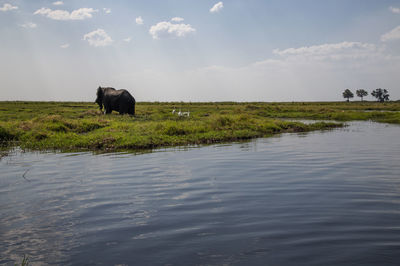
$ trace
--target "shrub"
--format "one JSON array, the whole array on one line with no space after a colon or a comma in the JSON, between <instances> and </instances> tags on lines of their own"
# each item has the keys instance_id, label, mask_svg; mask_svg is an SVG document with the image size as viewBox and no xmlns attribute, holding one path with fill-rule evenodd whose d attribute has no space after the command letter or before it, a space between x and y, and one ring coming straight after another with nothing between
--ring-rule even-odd
<instances>
[{"instance_id":1,"label":"shrub","mask_svg":"<svg viewBox=\"0 0 400 266\"><path fill-rule=\"evenodd\" d=\"M51 123L46 126L47 128L48 129L55 132L67 132L69 130L67 126L63 123L59 122L53 122L55 123Z\"/></svg>"},{"instance_id":2,"label":"shrub","mask_svg":"<svg viewBox=\"0 0 400 266\"><path fill-rule=\"evenodd\" d=\"M185 128L176 124L169 124L171 125L167 125L164 132L165 132L165 134L170 136L181 135L186 135L188 133L186 129L185 131Z\"/></svg>"},{"instance_id":3,"label":"shrub","mask_svg":"<svg viewBox=\"0 0 400 266\"><path fill-rule=\"evenodd\" d=\"M100 128L104 127L104 125L100 123L96 122L91 122L85 121L76 126L76 129L74 131L78 133L86 133Z\"/></svg>"},{"instance_id":4,"label":"shrub","mask_svg":"<svg viewBox=\"0 0 400 266\"><path fill-rule=\"evenodd\" d=\"M8 130L1 126L0 127L0 141L5 141L12 140L14 137L14 135Z\"/></svg>"},{"instance_id":5,"label":"shrub","mask_svg":"<svg viewBox=\"0 0 400 266\"><path fill-rule=\"evenodd\" d=\"M224 116L218 116L213 118L211 122L211 125L213 129L218 129L227 127L232 125L233 123L233 119L231 117L223 115Z\"/></svg>"}]
</instances>

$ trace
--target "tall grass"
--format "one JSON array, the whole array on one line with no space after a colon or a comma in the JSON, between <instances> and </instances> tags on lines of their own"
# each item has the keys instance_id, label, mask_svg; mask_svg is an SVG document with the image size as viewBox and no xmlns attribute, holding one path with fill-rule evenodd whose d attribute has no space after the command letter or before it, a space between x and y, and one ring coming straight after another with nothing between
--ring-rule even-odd
<instances>
[{"instance_id":1,"label":"tall grass","mask_svg":"<svg viewBox=\"0 0 400 266\"><path fill-rule=\"evenodd\" d=\"M29 257L25 255L24 256L20 264L20 265L21 266L29 266ZM18 266L19 264L15 264L13 265Z\"/></svg>"}]
</instances>

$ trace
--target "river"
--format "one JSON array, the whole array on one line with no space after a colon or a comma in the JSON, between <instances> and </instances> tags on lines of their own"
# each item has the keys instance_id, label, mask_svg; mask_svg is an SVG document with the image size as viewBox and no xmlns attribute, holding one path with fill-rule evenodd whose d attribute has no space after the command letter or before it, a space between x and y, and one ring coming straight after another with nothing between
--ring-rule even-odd
<instances>
[{"instance_id":1,"label":"river","mask_svg":"<svg viewBox=\"0 0 400 266\"><path fill-rule=\"evenodd\" d=\"M32 265L292 265L398 265L400 259L400 126L369 122L351 122L347 128L303 134L284 134L276 137L256 139L249 142L186 148L163 149L143 154L121 153L95 155L91 153L44 153L15 151L0 160L0 264L12 265L27 254Z\"/></svg>"}]
</instances>

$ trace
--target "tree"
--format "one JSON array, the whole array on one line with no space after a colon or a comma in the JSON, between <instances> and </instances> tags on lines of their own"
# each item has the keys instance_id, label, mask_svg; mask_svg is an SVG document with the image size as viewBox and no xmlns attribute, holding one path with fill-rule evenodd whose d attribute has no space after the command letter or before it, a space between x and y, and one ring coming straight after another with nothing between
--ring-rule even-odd
<instances>
[{"instance_id":1,"label":"tree","mask_svg":"<svg viewBox=\"0 0 400 266\"><path fill-rule=\"evenodd\" d=\"M368 92L363 89L360 89L356 91L357 96L361 98L361 101L363 101L363 97L367 96L368 94Z\"/></svg>"},{"instance_id":2,"label":"tree","mask_svg":"<svg viewBox=\"0 0 400 266\"><path fill-rule=\"evenodd\" d=\"M389 95L387 90L385 89L384 89L379 88L371 92L371 95L375 97L380 102L388 101L389 99Z\"/></svg>"},{"instance_id":3,"label":"tree","mask_svg":"<svg viewBox=\"0 0 400 266\"><path fill-rule=\"evenodd\" d=\"M346 98L347 98L347 102L349 102L349 99L354 97L354 94L348 89L346 89L343 93L343 97Z\"/></svg>"}]
</instances>

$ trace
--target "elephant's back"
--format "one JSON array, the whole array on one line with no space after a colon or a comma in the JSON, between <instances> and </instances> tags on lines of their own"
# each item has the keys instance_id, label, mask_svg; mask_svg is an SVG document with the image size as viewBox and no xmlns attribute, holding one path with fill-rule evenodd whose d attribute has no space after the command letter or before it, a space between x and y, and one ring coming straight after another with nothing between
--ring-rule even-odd
<instances>
[{"instance_id":1,"label":"elephant's back","mask_svg":"<svg viewBox=\"0 0 400 266\"><path fill-rule=\"evenodd\" d=\"M132 104L135 104L135 99L127 90L123 89L116 90L113 88L105 88L104 91L105 100L110 99L108 100L115 101L121 101Z\"/></svg>"},{"instance_id":2,"label":"elephant's back","mask_svg":"<svg viewBox=\"0 0 400 266\"><path fill-rule=\"evenodd\" d=\"M122 90L118 90L121 92L121 96L122 96L126 99L134 103L135 103L135 98L129 93L130 92L124 89L120 89Z\"/></svg>"},{"instance_id":3,"label":"elephant's back","mask_svg":"<svg viewBox=\"0 0 400 266\"><path fill-rule=\"evenodd\" d=\"M105 88L104 89L104 96L115 96L120 95L120 91L119 93L120 90L117 90L113 88L109 87Z\"/></svg>"}]
</instances>

